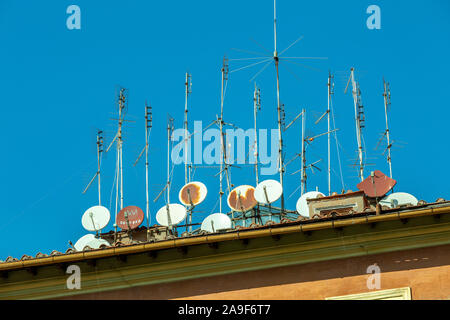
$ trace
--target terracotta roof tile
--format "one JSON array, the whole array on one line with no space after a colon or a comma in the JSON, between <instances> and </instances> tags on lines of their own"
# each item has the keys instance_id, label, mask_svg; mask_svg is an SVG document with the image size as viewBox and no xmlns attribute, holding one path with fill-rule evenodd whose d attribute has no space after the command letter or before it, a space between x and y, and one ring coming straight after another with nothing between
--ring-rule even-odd
<instances>
[{"instance_id":1,"label":"terracotta roof tile","mask_svg":"<svg viewBox=\"0 0 450 320\"><path fill-rule=\"evenodd\" d=\"M35 257L33 257L29 255L25 255L27 254L23 255L21 259L20 258L21 261L33 259Z\"/></svg>"},{"instance_id":2,"label":"terracotta roof tile","mask_svg":"<svg viewBox=\"0 0 450 320\"><path fill-rule=\"evenodd\" d=\"M65 254L71 254L75 252L76 251L72 248L68 248L65 252Z\"/></svg>"},{"instance_id":3,"label":"terracotta roof tile","mask_svg":"<svg viewBox=\"0 0 450 320\"><path fill-rule=\"evenodd\" d=\"M54 256L61 255L64 254L56 250L53 250L50 254L50 256Z\"/></svg>"},{"instance_id":4,"label":"terracotta roof tile","mask_svg":"<svg viewBox=\"0 0 450 320\"><path fill-rule=\"evenodd\" d=\"M20 261L16 258L14 258L10 256L8 256L5 261L6 263L11 262L15 262Z\"/></svg>"}]
</instances>

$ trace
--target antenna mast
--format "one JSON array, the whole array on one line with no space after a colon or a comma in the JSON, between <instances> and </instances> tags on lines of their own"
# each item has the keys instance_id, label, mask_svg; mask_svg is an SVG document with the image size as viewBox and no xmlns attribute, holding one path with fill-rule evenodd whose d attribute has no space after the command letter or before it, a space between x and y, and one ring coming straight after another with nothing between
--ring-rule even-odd
<instances>
[{"instance_id":1,"label":"antenna mast","mask_svg":"<svg viewBox=\"0 0 450 320\"><path fill-rule=\"evenodd\" d=\"M258 141L257 120L257 114L258 110L261 110L261 106L260 89L256 86L256 82L255 84L254 99L254 122L255 138L254 143L255 167L256 185L260 184L259 183L258 158Z\"/></svg>"},{"instance_id":2,"label":"antenna mast","mask_svg":"<svg viewBox=\"0 0 450 320\"><path fill-rule=\"evenodd\" d=\"M303 195L306 189L306 158L305 153L306 155L305 136L305 127L306 111L304 108L302 111L302 144L301 142L302 150L301 155L302 159L301 168L301 195Z\"/></svg>"},{"instance_id":3,"label":"antenna mast","mask_svg":"<svg viewBox=\"0 0 450 320\"><path fill-rule=\"evenodd\" d=\"M120 208L122 211L123 207L123 140L122 136L123 110L125 108L125 104L126 100L124 93L124 89L121 89L120 93L119 102L119 130L118 141L120 160L120 196Z\"/></svg>"},{"instance_id":4,"label":"antenna mast","mask_svg":"<svg viewBox=\"0 0 450 320\"><path fill-rule=\"evenodd\" d=\"M392 178L392 174L391 155L391 149L392 145L390 142L390 133L388 123L388 106L390 106L391 102L390 98L391 94L390 92L389 83L387 82L383 79L384 87L384 94L383 92L384 100L385 114L386 124L386 128L385 133L387 141L387 146L388 154L387 159L389 166L390 174L390 178Z\"/></svg>"},{"instance_id":5,"label":"antenna mast","mask_svg":"<svg viewBox=\"0 0 450 320\"><path fill-rule=\"evenodd\" d=\"M334 85L332 82L334 76L330 73L329 72L328 81L328 96L327 113L328 135L328 195L331 196L331 143L331 135L330 129L331 131L330 122L330 114L331 112L330 107L331 101L331 97L334 93L333 89Z\"/></svg>"},{"instance_id":6,"label":"antenna mast","mask_svg":"<svg viewBox=\"0 0 450 320\"><path fill-rule=\"evenodd\" d=\"M145 158L146 180L146 210L147 226L148 240L149 238L149 199L148 176L148 171L149 165L148 158L149 144L149 140L150 130L152 126L152 107L146 103L145 106L145 145L143 149L136 160L134 164L134 166L136 165L144 152L145 150Z\"/></svg>"},{"instance_id":7,"label":"antenna mast","mask_svg":"<svg viewBox=\"0 0 450 320\"><path fill-rule=\"evenodd\" d=\"M149 195L148 178L149 164L148 160L149 144L149 133L152 126L152 107L146 104L145 109L145 155L146 183L146 209L147 229L149 232Z\"/></svg>"},{"instance_id":8,"label":"antenna mast","mask_svg":"<svg viewBox=\"0 0 450 320\"><path fill-rule=\"evenodd\" d=\"M188 98L190 93L192 93L191 88L192 85L191 80L191 75L188 73L186 73L185 88L185 101L184 122L184 126L185 134L184 132L185 148L184 154L185 156L185 184L187 184L191 179L191 166L188 162L188 108Z\"/></svg>"},{"instance_id":9,"label":"antenna mast","mask_svg":"<svg viewBox=\"0 0 450 320\"><path fill-rule=\"evenodd\" d=\"M101 168L100 170L101 162L101 154L103 151L102 149L103 145L103 141L102 132L100 129L97 134L97 148L98 168L98 190L99 204L100 207L101 203Z\"/></svg>"},{"instance_id":10,"label":"antenna mast","mask_svg":"<svg viewBox=\"0 0 450 320\"><path fill-rule=\"evenodd\" d=\"M279 70L279 59L277 51L277 40L276 17L276 0L274 0L274 50L273 57L275 64L276 71L277 89L277 106L278 122L279 144L279 150L278 155L279 159L280 181L281 186L283 187L283 177L284 173L283 156L282 147L283 149L282 130L282 112L281 108L282 108L280 101L280 93ZM284 213L284 194L281 197L281 212Z\"/></svg>"},{"instance_id":11,"label":"antenna mast","mask_svg":"<svg viewBox=\"0 0 450 320\"><path fill-rule=\"evenodd\" d=\"M169 116L168 117L167 136L168 139L167 144L167 192L167 204L170 204L170 183L171 185L170 176L170 145L171 135L173 128L173 123L174 119Z\"/></svg>"},{"instance_id":12,"label":"antenna mast","mask_svg":"<svg viewBox=\"0 0 450 320\"><path fill-rule=\"evenodd\" d=\"M224 98L225 83L228 79L228 73L229 71L228 66L228 62L225 56L223 60L223 65L221 71L221 105L220 118L218 119L220 131L221 141L221 154L220 163L219 186L219 204L220 212L222 212L222 198L224 193L223 190L223 173L224 169L227 178L228 188L230 187L230 183L228 175L228 166L226 160L226 156L224 136L223 128L224 124L223 116Z\"/></svg>"},{"instance_id":13,"label":"antenna mast","mask_svg":"<svg viewBox=\"0 0 450 320\"><path fill-rule=\"evenodd\" d=\"M362 133L362 129L364 126L364 113L363 106L361 102L361 94L358 83L355 81L354 72L354 68L351 68L351 78L353 90L352 91L354 101L355 115L356 131L358 148L359 168L359 176L362 182L364 179L364 173L363 154L363 150L361 141Z\"/></svg>"},{"instance_id":14,"label":"antenna mast","mask_svg":"<svg viewBox=\"0 0 450 320\"><path fill-rule=\"evenodd\" d=\"M87 191L92 183L95 179L97 176L98 180L98 192L99 206L101 206L101 158L101 154L103 151L103 139L102 135L103 131L99 130L98 129L97 136L97 143L96 141L97 147L97 152L98 168L96 173L93 178L92 178L83 192L83 195Z\"/></svg>"}]
</instances>

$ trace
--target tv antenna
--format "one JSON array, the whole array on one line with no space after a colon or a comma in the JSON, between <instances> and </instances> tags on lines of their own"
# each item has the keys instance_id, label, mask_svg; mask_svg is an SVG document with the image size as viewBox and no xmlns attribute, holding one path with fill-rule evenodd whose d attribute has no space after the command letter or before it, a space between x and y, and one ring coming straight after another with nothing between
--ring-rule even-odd
<instances>
[{"instance_id":1,"label":"tv antenna","mask_svg":"<svg viewBox=\"0 0 450 320\"><path fill-rule=\"evenodd\" d=\"M182 206L175 204L170 204L170 189L171 181L170 158L170 153L171 151L170 144L172 133L174 129L174 120L168 113L167 128L167 181L165 186L154 200L155 203L163 193L166 190L166 206L162 207L157 213L157 221L162 225L168 226L170 231L172 231L172 228L175 223L172 223L171 218L171 206ZM159 220L161 215L163 215L165 220L167 224L162 224ZM186 209L183 207L185 211L185 216L184 214L183 220L186 216Z\"/></svg>"},{"instance_id":2,"label":"tv antenna","mask_svg":"<svg viewBox=\"0 0 450 320\"><path fill-rule=\"evenodd\" d=\"M119 92L118 103L118 119L111 119L118 121L118 130L115 136L106 150L107 153L115 141L116 143L117 154L116 163L116 194L115 215L116 219L114 225L117 230L117 213L123 209L123 176L122 155L123 141L122 134L122 130L123 122L128 121L124 119L125 115L125 109L127 104L126 89L122 87ZM120 189L118 188L120 183Z\"/></svg>"},{"instance_id":3,"label":"tv antenna","mask_svg":"<svg viewBox=\"0 0 450 320\"><path fill-rule=\"evenodd\" d=\"M230 125L225 123L223 117L224 104L224 100L228 79L229 68L228 67L228 60L225 56L223 59L223 64L221 70L221 107L220 116L215 122L219 124L220 133L221 139L221 152L220 161L219 184L219 212L222 213L222 205L224 192L223 191L223 173L225 172L227 183L227 189L229 193L231 189L231 182L229 168L230 166L227 162L227 155L225 141L225 134L223 129L225 125Z\"/></svg>"},{"instance_id":4,"label":"tv antenna","mask_svg":"<svg viewBox=\"0 0 450 320\"><path fill-rule=\"evenodd\" d=\"M351 74L345 90L345 94L346 93L348 86L351 80L352 86L352 93L354 102L355 116L356 132L358 148L359 170L359 176L362 182L364 179L364 172L363 153L363 149L361 140L362 138L362 128L364 128L364 123L365 119L364 110L361 100L361 92L358 84L355 80L354 72L354 68L351 68Z\"/></svg>"},{"instance_id":5,"label":"tv antenna","mask_svg":"<svg viewBox=\"0 0 450 320\"><path fill-rule=\"evenodd\" d=\"M284 107L281 103L280 98L280 87L279 64L280 60L284 60L286 62L302 66L301 64L290 61L296 59L328 59L323 57L286 57L282 56L284 53L303 38L303 35L298 38L286 48L278 54L277 47L277 29L276 6L276 0L274 0L274 17L273 21L274 39L274 50L272 54L269 50L258 44L262 48L271 55L260 54L264 56L250 58L232 59L235 60L260 60L249 65L230 71L230 73L245 69L254 66L264 63L263 67L249 80L251 81L259 75L273 62L274 62L276 73L277 106L279 143L278 158L278 165L280 176L280 182L283 188L283 179L285 168L283 161L283 144L282 131L284 131L283 117L284 113ZM281 212L284 212L284 194L281 197Z\"/></svg>"},{"instance_id":6,"label":"tv antenna","mask_svg":"<svg viewBox=\"0 0 450 320\"><path fill-rule=\"evenodd\" d=\"M328 178L328 194L330 197L331 193L331 135L330 137L331 131L330 123L331 107L330 109L331 103L331 97L334 93L334 84L333 80L334 76L329 72L328 81L327 85L328 89L327 109L315 123L316 124L320 122L325 116L327 116L328 134L328 168L327 172Z\"/></svg>"},{"instance_id":7,"label":"tv antenna","mask_svg":"<svg viewBox=\"0 0 450 320\"><path fill-rule=\"evenodd\" d=\"M299 156L302 158L301 169L291 174L293 175L301 171L301 186L300 184L301 191L301 195L305 194L307 187L307 177L306 170L309 169L314 173L314 168L319 171L321 171L321 169L315 165L322 160L316 161L308 165L306 161L306 151L307 145L311 144L314 140L322 136L329 134L338 130L338 129L329 130L328 132L322 133L312 137L305 137L306 124L306 111L307 110L303 109L300 115L302 115L302 120L301 149L301 153L296 155L293 159L288 162L290 162ZM297 188L294 193L299 189Z\"/></svg>"},{"instance_id":8,"label":"tv antenna","mask_svg":"<svg viewBox=\"0 0 450 320\"><path fill-rule=\"evenodd\" d=\"M101 204L101 157L103 150L103 131L99 130L98 129L97 136L97 140L96 145L97 143L97 162L98 166L97 171L86 187L83 192L83 194L85 194L95 179L96 178L98 178L98 191L99 207Z\"/></svg>"},{"instance_id":9,"label":"tv antenna","mask_svg":"<svg viewBox=\"0 0 450 320\"><path fill-rule=\"evenodd\" d=\"M261 97L260 90L255 83L254 97L253 102L254 100L254 126L255 134L254 147L255 165L255 169L256 185L260 184L259 183L258 159L258 141L257 120L257 112L262 109L261 108Z\"/></svg>"},{"instance_id":10,"label":"tv antenna","mask_svg":"<svg viewBox=\"0 0 450 320\"><path fill-rule=\"evenodd\" d=\"M392 180L392 175L391 154L391 150L392 144L390 141L390 133L388 123L388 108L390 107L391 103L391 95L390 90L389 83L384 80L384 78L383 77L384 91L383 95L384 99L385 120L386 122L386 129L384 133L384 137L385 135L387 140L387 145L386 150L388 151L387 160L389 167L390 173L390 177Z\"/></svg>"},{"instance_id":11,"label":"tv antenna","mask_svg":"<svg viewBox=\"0 0 450 320\"><path fill-rule=\"evenodd\" d=\"M185 184L189 183L191 179L191 165L189 160L188 162L188 144L190 136L188 134L188 102L189 94L192 93L192 84L191 80L192 76L188 73L186 73L185 88L185 100L184 123L184 141L185 147L184 151L185 173Z\"/></svg>"},{"instance_id":12,"label":"tv antenna","mask_svg":"<svg viewBox=\"0 0 450 320\"><path fill-rule=\"evenodd\" d=\"M145 152L145 168L146 176L145 174L146 180L146 209L147 231L147 235L149 239L149 227L150 221L149 223L150 218L149 209L149 187L148 182L149 164L148 160L149 146L149 136L151 131L152 125L152 107L146 103L145 106L145 145L143 149L136 160L134 166L137 164L144 152Z\"/></svg>"},{"instance_id":13,"label":"tv antenna","mask_svg":"<svg viewBox=\"0 0 450 320\"><path fill-rule=\"evenodd\" d=\"M169 115L168 114L167 127L167 181L165 186L154 200L155 203L163 193L165 190L167 195L166 202L170 204L170 187L171 181L170 177L171 173L170 166L170 153L171 149L170 146L171 136L174 129L174 123L173 125L174 119Z\"/></svg>"}]
</instances>

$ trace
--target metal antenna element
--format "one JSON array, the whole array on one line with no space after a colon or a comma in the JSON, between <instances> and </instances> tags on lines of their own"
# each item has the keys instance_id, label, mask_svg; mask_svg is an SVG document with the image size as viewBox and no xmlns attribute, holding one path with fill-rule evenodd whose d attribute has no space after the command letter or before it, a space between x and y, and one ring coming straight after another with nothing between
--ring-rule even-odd
<instances>
[{"instance_id":1,"label":"metal antenna element","mask_svg":"<svg viewBox=\"0 0 450 320\"><path fill-rule=\"evenodd\" d=\"M303 108L302 115L303 113L302 122L302 153L301 151L302 162L300 171L301 173L301 196L305 193L307 189L307 177L306 170L309 168L314 172L313 168L315 168L320 171L322 171L314 165L322 160L319 160L309 165L306 164L306 147L316 139L327 134L328 136L332 133L340 129L329 130L328 132L322 133L312 137L305 137L305 131L306 127L305 124L306 116L306 112ZM297 171L292 174L298 173Z\"/></svg>"},{"instance_id":2,"label":"metal antenna element","mask_svg":"<svg viewBox=\"0 0 450 320\"><path fill-rule=\"evenodd\" d=\"M219 205L220 213L222 213L222 202L224 193L223 190L223 171L225 171L228 187L229 192L231 187L231 182L230 182L228 169L226 149L225 145L224 132L223 128L225 124L223 118L224 103L225 87L228 80L228 71L229 73L228 65L228 61L225 56L223 59L223 65L221 71L221 107L220 116L217 120L220 129L221 143L220 171L219 178Z\"/></svg>"},{"instance_id":3,"label":"metal antenna element","mask_svg":"<svg viewBox=\"0 0 450 320\"><path fill-rule=\"evenodd\" d=\"M282 60L288 62L289 59L328 59L324 57L285 57L281 55L303 38L302 35L298 38L290 45L279 54L277 50L277 25L276 4L276 0L274 0L274 16L273 20L274 40L274 50L272 56L264 56L251 58L237 59L235 60L257 60L261 59L262 60L251 64L231 71L230 73L245 69L264 63L263 67L252 77L250 81L254 80L262 71L266 69L269 64L273 61L275 66L276 72L277 107L278 119L279 148L278 153L278 165L280 176L280 183L283 189L283 178L285 170L283 155L283 142L282 133L284 130L284 107L280 100L280 92L279 61ZM281 197L281 211L284 215L284 192Z\"/></svg>"},{"instance_id":4,"label":"metal antenna element","mask_svg":"<svg viewBox=\"0 0 450 320\"><path fill-rule=\"evenodd\" d=\"M386 137L387 141L387 145L386 150L388 151L387 160L389 166L390 174L390 178L392 178L392 174L391 155L391 150L392 144L390 141L390 133L388 123L388 108L391 104L391 98L390 100L391 95L389 85L390 84L383 79L384 89L383 98L384 96L384 107L385 111L386 129L384 133Z\"/></svg>"},{"instance_id":5,"label":"metal antenna element","mask_svg":"<svg viewBox=\"0 0 450 320\"><path fill-rule=\"evenodd\" d=\"M167 145L167 189L166 187L167 195L167 204L170 204L170 187L171 183L170 174L170 142L172 133L174 129L174 119L169 116L168 117L167 136L168 140Z\"/></svg>"},{"instance_id":6,"label":"metal antenna element","mask_svg":"<svg viewBox=\"0 0 450 320\"><path fill-rule=\"evenodd\" d=\"M123 208L123 148L122 127L124 119L124 111L126 104L127 100L125 94L125 89L121 88L119 95L119 102L118 100L119 108L118 131L117 138L117 142L118 160L119 166L118 177L117 181L119 181L120 176L120 210L124 209ZM117 216L117 211L116 214Z\"/></svg>"},{"instance_id":7,"label":"metal antenna element","mask_svg":"<svg viewBox=\"0 0 450 320\"><path fill-rule=\"evenodd\" d=\"M149 137L152 126L152 107L146 103L145 106L145 145L134 164L135 167L145 150L145 168L146 176L145 174L146 180L146 209L147 229L147 237L149 240L149 226L150 222L149 205L149 189L148 182L149 164L148 160L149 146Z\"/></svg>"},{"instance_id":8,"label":"metal antenna element","mask_svg":"<svg viewBox=\"0 0 450 320\"><path fill-rule=\"evenodd\" d=\"M293 125L298 118L303 115L303 111L302 111L286 126L285 127L283 131L285 131L292 125Z\"/></svg>"},{"instance_id":9,"label":"metal antenna element","mask_svg":"<svg viewBox=\"0 0 450 320\"><path fill-rule=\"evenodd\" d=\"M188 158L188 151L189 139L190 137L188 133L188 102L189 94L192 93L191 87L192 87L191 77L193 77L188 73L186 73L185 86L185 100L184 123L184 139L185 147L184 151L185 173L185 184L187 184L191 179L191 166L190 162Z\"/></svg>"},{"instance_id":10,"label":"metal antenna element","mask_svg":"<svg viewBox=\"0 0 450 320\"><path fill-rule=\"evenodd\" d=\"M257 120L257 112L262 109L261 108L261 98L260 91L255 82L254 101L254 126L255 136L254 147L255 165L255 169L256 185L260 184L259 183L258 159L258 141Z\"/></svg>"},{"instance_id":11,"label":"metal antenna element","mask_svg":"<svg viewBox=\"0 0 450 320\"><path fill-rule=\"evenodd\" d=\"M156 202L164 192L165 191L167 191L167 196L166 201L168 206L170 203L170 183L171 185L170 177L171 173L170 168L170 144L172 133L174 129L174 120L168 113L167 128L167 181L164 187L153 201Z\"/></svg>"},{"instance_id":12,"label":"metal antenna element","mask_svg":"<svg viewBox=\"0 0 450 320\"><path fill-rule=\"evenodd\" d=\"M316 124L320 122L325 116L326 115L327 116L328 134L328 168L327 172L328 182L328 195L331 196L331 150L331 130L330 123L331 107L330 109L331 103L331 97L334 93L334 84L333 80L334 76L329 72L328 81L327 85L328 89L327 109L323 115L316 121Z\"/></svg>"},{"instance_id":13,"label":"metal antenna element","mask_svg":"<svg viewBox=\"0 0 450 320\"><path fill-rule=\"evenodd\" d=\"M120 200L120 210L123 209L123 177L122 154L123 143L122 134L122 128L123 122L128 120L124 119L125 114L124 110L127 104L126 92L126 88L121 88L119 93L118 102L118 119L112 119L118 121L118 130L115 136L106 150L107 153L115 141L116 143L117 156L116 161L116 193L115 216L115 221L114 225L117 225L117 217L119 202L119 198ZM120 183L120 191L119 188L119 181ZM120 193L120 199L119 197Z\"/></svg>"},{"instance_id":14,"label":"metal antenna element","mask_svg":"<svg viewBox=\"0 0 450 320\"><path fill-rule=\"evenodd\" d=\"M302 160L301 167L301 195L303 195L306 189L306 177L307 179L306 172L306 155L305 134L305 129L306 111L304 108L302 111L302 130L301 137L302 135L301 148L302 148L301 155Z\"/></svg>"},{"instance_id":15,"label":"metal antenna element","mask_svg":"<svg viewBox=\"0 0 450 320\"><path fill-rule=\"evenodd\" d=\"M83 193L84 194L86 193L92 183L95 179L96 178L98 178L98 191L99 207L101 204L101 155L103 151L103 131L99 130L97 132L97 143L96 141L97 147L97 160L98 166L97 171L84 190Z\"/></svg>"},{"instance_id":16,"label":"metal antenna element","mask_svg":"<svg viewBox=\"0 0 450 320\"><path fill-rule=\"evenodd\" d=\"M189 148L189 142L191 135L189 135L188 126L188 104L189 94L192 93L192 82L191 80L192 76L188 73L186 73L185 78L185 100L184 123L184 151L185 173L185 185L191 181L191 172L192 166L189 158L190 152L188 152ZM189 231L192 231L192 217L193 205L188 212L186 219L186 231L188 231L188 223L189 225ZM189 189L188 190L188 195L190 199Z\"/></svg>"},{"instance_id":17,"label":"metal antenna element","mask_svg":"<svg viewBox=\"0 0 450 320\"><path fill-rule=\"evenodd\" d=\"M283 156L283 150L282 127L282 106L280 100L280 92L279 69L279 59L277 51L277 40L276 17L276 0L274 0L274 50L273 57L275 64L276 73L277 89L277 107L278 123L279 145L278 155L280 178L280 183L283 189L283 177L284 173ZM281 199L281 213L284 214L284 194L282 194Z\"/></svg>"},{"instance_id":18,"label":"metal antenna element","mask_svg":"<svg viewBox=\"0 0 450 320\"><path fill-rule=\"evenodd\" d=\"M359 176L362 182L364 179L364 171L363 154L362 141L361 143L362 137L362 128L364 128L364 123L365 119L363 106L361 100L361 92L359 88L359 84L355 80L354 72L354 68L351 68L351 75L349 81L351 81L353 90L352 91L353 98L354 102L355 118L356 130L357 143L358 147L359 171Z\"/></svg>"}]
</instances>

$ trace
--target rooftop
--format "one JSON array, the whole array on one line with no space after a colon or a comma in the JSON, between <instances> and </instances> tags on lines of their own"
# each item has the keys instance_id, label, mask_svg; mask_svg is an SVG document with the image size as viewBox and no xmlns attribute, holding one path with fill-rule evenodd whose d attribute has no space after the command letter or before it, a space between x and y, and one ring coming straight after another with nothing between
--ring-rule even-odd
<instances>
[{"instance_id":1,"label":"rooftop","mask_svg":"<svg viewBox=\"0 0 450 320\"><path fill-rule=\"evenodd\" d=\"M0 272L22 268L65 262L70 262L89 259L127 254L206 243L212 243L220 241L253 238L266 235L276 236L281 234L293 232L301 232L306 233L312 231L324 229L342 228L346 226L361 224L372 224L377 222L402 219L421 216L438 215L445 213L450 213L450 201L440 198L432 203L427 203L421 199L415 207L410 205L393 208L383 206L376 210L368 208L360 212L354 212L342 213L336 212L320 215L316 214L309 219L299 215L295 221L284 217L278 224L268 220L264 225L254 223L247 227L239 226L230 230L212 233L202 231L196 234L183 234L179 237L169 237L161 240L141 241L137 243L125 244L119 241L111 246L103 246L97 250L86 246L82 252L69 247L64 253L55 250L48 254L39 253L34 257L26 254L19 258L9 257L4 261L0 261ZM137 233L145 233L147 227L141 227L133 231ZM114 233L109 232L99 235L103 238ZM339 199L343 195L334 195ZM332 196L321 199L332 199ZM359 194L351 192L345 194ZM154 225L150 229L159 227Z\"/></svg>"}]
</instances>

